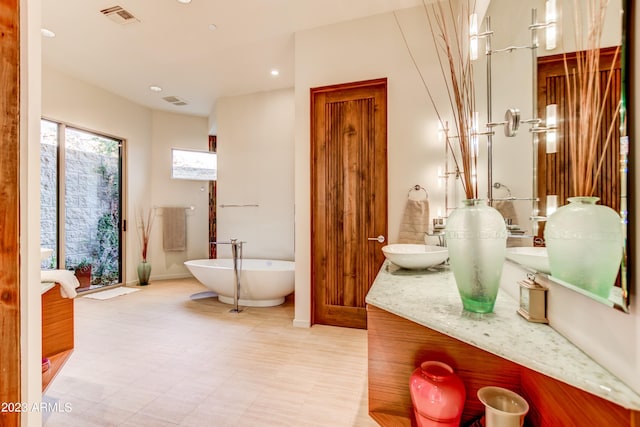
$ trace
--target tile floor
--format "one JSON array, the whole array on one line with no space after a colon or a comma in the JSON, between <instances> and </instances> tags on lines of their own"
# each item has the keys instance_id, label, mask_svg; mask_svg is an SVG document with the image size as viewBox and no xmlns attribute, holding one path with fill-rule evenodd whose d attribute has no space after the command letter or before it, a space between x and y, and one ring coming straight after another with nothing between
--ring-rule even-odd
<instances>
[{"instance_id":1,"label":"tile floor","mask_svg":"<svg viewBox=\"0 0 640 427\"><path fill-rule=\"evenodd\" d=\"M247 308L241 313L229 313L230 306L219 303L216 298L201 298L205 288L193 279L153 281L138 292L105 300L78 298L75 303L76 336L74 353L47 391L43 400L56 408L71 407L70 412L54 411L43 414L43 426L119 426L132 427L195 426L201 427L251 426L367 427L377 425L367 414L366 331L317 325L307 329L292 327L293 303L271 308Z\"/></svg>"}]
</instances>

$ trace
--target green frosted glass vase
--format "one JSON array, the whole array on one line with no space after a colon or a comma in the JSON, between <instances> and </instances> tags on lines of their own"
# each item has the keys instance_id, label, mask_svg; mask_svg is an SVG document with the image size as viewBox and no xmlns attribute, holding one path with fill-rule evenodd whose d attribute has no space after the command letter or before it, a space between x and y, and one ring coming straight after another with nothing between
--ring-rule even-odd
<instances>
[{"instance_id":1,"label":"green frosted glass vase","mask_svg":"<svg viewBox=\"0 0 640 427\"><path fill-rule=\"evenodd\" d=\"M507 232L505 222L499 211L487 205L486 201L478 199L465 199L462 207L454 210L449 217L445 229L445 238L449 253L450 263L461 299L465 310L478 313L489 313L493 311L502 273L506 251Z\"/></svg>"},{"instance_id":2,"label":"green frosted glass vase","mask_svg":"<svg viewBox=\"0 0 640 427\"><path fill-rule=\"evenodd\" d=\"M615 283L619 271L623 253L623 237L621 216L612 209L606 206L597 204L599 197L571 197L568 204L561 207L548 217L544 233L549 259L551 275L554 277L606 299Z\"/></svg>"},{"instance_id":3,"label":"green frosted glass vase","mask_svg":"<svg viewBox=\"0 0 640 427\"><path fill-rule=\"evenodd\" d=\"M151 271L151 264L145 261L141 261L143 262L140 262L137 268L137 272L140 286L145 286L149 284L149 280Z\"/></svg>"}]
</instances>

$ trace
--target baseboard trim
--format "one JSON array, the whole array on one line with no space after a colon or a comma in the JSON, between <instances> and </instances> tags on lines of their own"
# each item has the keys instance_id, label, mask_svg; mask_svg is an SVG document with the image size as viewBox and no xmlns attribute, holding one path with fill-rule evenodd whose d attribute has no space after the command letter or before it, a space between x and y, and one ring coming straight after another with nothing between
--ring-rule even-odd
<instances>
[{"instance_id":1,"label":"baseboard trim","mask_svg":"<svg viewBox=\"0 0 640 427\"><path fill-rule=\"evenodd\" d=\"M310 321L293 319L293 325L294 327L305 328L310 328Z\"/></svg>"}]
</instances>

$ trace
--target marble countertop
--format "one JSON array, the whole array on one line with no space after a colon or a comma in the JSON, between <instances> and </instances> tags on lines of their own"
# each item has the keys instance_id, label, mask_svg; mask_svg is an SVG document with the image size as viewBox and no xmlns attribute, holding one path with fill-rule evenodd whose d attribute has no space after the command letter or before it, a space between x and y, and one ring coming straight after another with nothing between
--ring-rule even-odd
<instances>
[{"instance_id":1,"label":"marble countertop","mask_svg":"<svg viewBox=\"0 0 640 427\"><path fill-rule=\"evenodd\" d=\"M463 310L453 274L446 266L428 270L415 271L400 269L386 260L366 297L367 303L521 365L630 409L640 410L640 396L574 345L546 324L528 322L516 312L520 303L503 291L499 291L493 314L481 314L471 313Z\"/></svg>"}]
</instances>

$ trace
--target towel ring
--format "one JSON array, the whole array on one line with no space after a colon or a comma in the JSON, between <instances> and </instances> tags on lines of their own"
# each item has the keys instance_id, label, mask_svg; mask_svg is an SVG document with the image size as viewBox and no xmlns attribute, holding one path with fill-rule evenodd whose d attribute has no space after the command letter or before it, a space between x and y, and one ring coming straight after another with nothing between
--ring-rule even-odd
<instances>
[{"instance_id":1,"label":"towel ring","mask_svg":"<svg viewBox=\"0 0 640 427\"><path fill-rule=\"evenodd\" d=\"M407 197L409 198L411 194L412 191L419 191L421 190L425 192L425 198L428 199L428 193L425 188L419 185L414 185L408 192Z\"/></svg>"}]
</instances>

